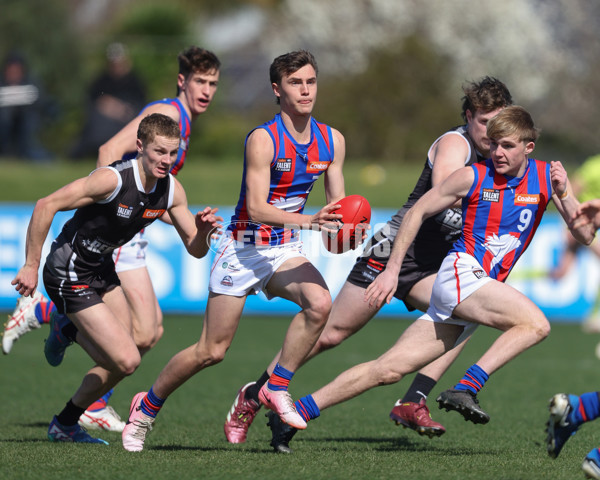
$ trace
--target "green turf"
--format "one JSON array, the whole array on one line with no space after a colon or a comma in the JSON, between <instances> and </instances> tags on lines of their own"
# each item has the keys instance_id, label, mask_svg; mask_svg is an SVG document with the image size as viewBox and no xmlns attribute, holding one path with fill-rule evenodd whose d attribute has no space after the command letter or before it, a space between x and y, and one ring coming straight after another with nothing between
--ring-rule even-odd
<instances>
[{"instance_id":1,"label":"green turf","mask_svg":"<svg viewBox=\"0 0 600 480\"><path fill-rule=\"evenodd\" d=\"M481 327L465 351L431 394L432 416L447 427L446 435L431 440L394 425L387 417L392 406L408 385L410 377L395 386L377 388L357 398L330 409L292 440L293 455L273 454L269 445L270 433L261 410L244 445L230 445L225 441L222 428L225 415L239 386L258 377L282 342L289 318L243 318L236 338L224 362L197 375L169 398L141 454L126 453L121 447L119 434L105 433L110 446L57 444L46 441L47 424L71 396L91 362L77 345L70 348L61 367L53 368L44 363L42 348L47 329L35 331L21 339L9 356L0 358L0 395L3 412L0 422L0 478L5 479L283 479L499 479L582 479L580 465L587 452L598 445L595 425L586 426L568 443L558 460L551 460L545 452L544 435L548 399L556 392L582 393L597 388L598 361L593 354L598 337L581 333L578 325L554 324L550 337L493 375L480 395L481 405L492 415L489 425L467 424L457 413L438 410L434 400L439 392L455 383L498 334L492 330ZM291 393L296 398L311 392L351 365L374 358L388 348L408 324L407 320L377 319L338 348L321 355L301 369L292 380ZM117 388L110 403L125 417L133 394L147 389L171 355L192 342L200 334L202 317L165 317L165 335L157 347L144 357L141 367Z\"/></svg>"},{"instance_id":2,"label":"green turf","mask_svg":"<svg viewBox=\"0 0 600 480\"><path fill-rule=\"evenodd\" d=\"M2 172L0 179L0 202L33 202L77 178L87 176L95 166L92 161L70 162L59 160L46 164L35 164L25 161L0 159L0 168ZM405 201L413 187L422 169L422 164L385 164L376 167L369 161L357 160L353 159L346 162L344 166L346 194L360 194L367 198L373 207L384 208L399 208ZM192 158L187 161L185 167L178 176L184 187L191 205L235 205L238 199L242 172L242 158L199 159ZM308 205L313 207L324 206L323 180L319 179L315 185L313 193L309 196Z\"/></svg>"}]
</instances>

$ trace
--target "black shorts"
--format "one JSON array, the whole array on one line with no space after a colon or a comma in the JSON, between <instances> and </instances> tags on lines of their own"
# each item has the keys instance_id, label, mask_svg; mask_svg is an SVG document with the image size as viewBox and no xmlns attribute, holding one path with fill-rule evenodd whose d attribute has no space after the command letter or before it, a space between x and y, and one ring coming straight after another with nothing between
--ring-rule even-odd
<instances>
[{"instance_id":1,"label":"black shorts","mask_svg":"<svg viewBox=\"0 0 600 480\"><path fill-rule=\"evenodd\" d=\"M45 288L49 297L54 303L59 313L64 314L75 313L103 302L102 295L121 285L111 257L102 267L88 268L80 264L74 268L71 264L67 269L67 259L70 247L63 243L60 248L56 249L56 244L53 244L53 248L47 258L43 270L43 279Z\"/></svg>"},{"instance_id":2,"label":"black shorts","mask_svg":"<svg viewBox=\"0 0 600 480\"><path fill-rule=\"evenodd\" d=\"M379 230L370 240L365 247L363 256L359 257L347 278L349 283L366 289L386 267L394 241ZM412 287L421 280L432 275L436 275L442 262L434 261L418 262L409 250L405 256L398 279L398 285L394 297L402 301L410 312L416 309L405 300Z\"/></svg>"}]
</instances>

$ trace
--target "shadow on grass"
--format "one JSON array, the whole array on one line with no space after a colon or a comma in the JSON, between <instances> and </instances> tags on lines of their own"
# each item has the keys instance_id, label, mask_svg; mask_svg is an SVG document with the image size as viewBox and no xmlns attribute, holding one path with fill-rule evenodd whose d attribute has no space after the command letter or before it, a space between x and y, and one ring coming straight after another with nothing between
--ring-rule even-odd
<instances>
[{"instance_id":1,"label":"shadow on grass","mask_svg":"<svg viewBox=\"0 0 600 480\"><path fill-rule=\"evenodd\" d=\"M49 427L50 421L46 421L48 422L40 422L24 423L16 424L20 427L29 428L40 428L45 427L46 429Z\"/></svg>"},{"instance_id":2,"label":"shadow on grass","mask_svg":"<svg viewBox=\"0 0 600 480\"><path fill-rule=\"evenodd\" d=\"M358 450L364 450L365 445L372 445L373 451L386 452L394 452L398 451L411 452L428 452L449 456L496 455L497 450L485 448L475 449L461 449L453 446L435 445L435 438L429 443L409 440L404 438L389 438L357 436L355 437L339 437L305 438L300 439L296 442L291 442L290 446L294 452L301 453L304 447L305 451L312 451L316 448L325 449L332 452L341 451L347 451L352 449L351 444L355 443ZM235 452L237 447L230 445L219 447L211 446L173 445L158 445L147 448L148 450L161 451ZM244 448L243 453L248 454L271 454L276 453L266 442L264 448Z\"/></svg>"},{"instance_id":3,"label":"shadow on grass","mask_svg":"<svg viewBox=\"0 0 600 480\"><path fill-rule=\"evenodd\" d=\"M50 443L47 437L42 437L44 438L29 438L10 439L12 438L4 439L0 439L0 443L12 444L27 443L35 443L37 442Z\"/></svg>"},{"instance_id":4,"label":"shadow on grass","mask_svg":"<svg viewBox=\"0 0 600 480\"><path fill-rule=\"evenodd\" d=\"M338 443L377 444L386 443L391 445L381 448L381 450L387 450L398 449L419 451L422 450L430 450L427 448L418 448L419 446L403 439L387 439L379 437L332 437L330 438L303 438L296 442L291 442L293 446L297 446L301 448L303 443L307 446L312 443L310 449L314 448L314 444L327 444L327 448L331 450L337 450L334 444ZM183 451L187 450L210 451L221 451L228 452L235 451L236 447L232 444L221 447L208 446L160 445L153 446L148 448L149 450L168 451ZM266 442L264 448L244 448L244 453L270 453L275 451Z\"/></svg>"},{"instance_id":5,"label":"shadow on grass","mask_svg":"<svg viewBox=\"0 0 600 480\"><path fill-rule=\"evenodd\" d=\"M497 454L497 450L484 448L477 449L471 448L467 449L453 446L435 445L432 438L432 443L415 442L402 438L358 437L340 437L304 438L296 442L291 442L290 446L296 454L313 452L315 448L332 452L347 452L353 449L350 444L356 444L356 450L364 451L365 445L371 445L372 451L385 452L395 452L432 453L447 456L466 456L481 455L485 456ZM233 445L228 444L221 446L195 445L158 445L146 447L145 451L166 452L212 452L227 453L242 452ZM0 444L48 443L46 436L34 438L14 438L0 439ZM286 455L274 451L266 442L263 447L244 448L242 453L259 455L270 454ZM45 423L38 423L23 425L30 427L46 427Z\"/></svg>"},{"instance_id":6,"label":"shadow on grass","mask_svg":"<svg viewBox=\"0 0 600 480\"><path fill-rule=\"evenodd\" d=\"M230 447L199 446L181 445L160 445L156 446L146 447L145 450L164 451L168 452L171 451L188 451L211 452L235 452L236 448L232 446ZM261 454L274 452L270 446L265 448L246 448L242 451L245 453L254 453Z\"/></svg>"},{"instance_id":7,"label":"shadow on grass","mask_svg":"<svg viewBox=\"0 0 600 480\"><path fill-rule=\"evenodd\" d=\"M431 443L417 442L404 438L361 437L326 437L324 438L308 438L302 439L302 442L309 443L327 443L327 450L336 450L335 443L341 443L346 444L350 443L365 444L380 444L373 449L384 452L387 451L427 452L447 452L446 448L435 445L433 438ZM349 446L345 445L343 449L347 450ZM359 446L361 449L365 447Z\"/></svg>"}]
</instances>

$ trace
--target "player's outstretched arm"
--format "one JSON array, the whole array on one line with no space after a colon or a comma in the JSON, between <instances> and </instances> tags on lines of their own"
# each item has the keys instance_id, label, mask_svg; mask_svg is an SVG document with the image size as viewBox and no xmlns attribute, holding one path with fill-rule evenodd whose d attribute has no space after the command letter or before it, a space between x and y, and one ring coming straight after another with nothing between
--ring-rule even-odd
<instances>
[{"instance_id":1,"label":"player's outstretched arm","mask_svg":"<svg viewBox=\"0 0 600 480\"><path fill-rule=\"evenodd\" d=\"M397 288L397 279L406 251L415 238L424 220L429 217L436 214L453 205L467 194L474 180L474 173L471 167L463 167L451 175L444 181L430 190L418 200L412 208L408 210L401 224L394 242L387 266L365 290L365 300L372 306L378 308L382 306L384 301L390 303Z\"/></svg>"},{"instance_id":2,"label":"player's outstretched arm","mask_svg":"<svg viewBox=\"0 0 600 480\"><path fill-rule=\"evenodd\" d=\"M32 295L37 287L38 272L40 264L42 248L55 215L59 211L71 210L85 206L106 198L114 191L118 184L117 174L111 169L99 169L88 176L74 181L51 194L37 201L28 226L26 242L26 260L24 265L19 271L11 283L21 295Z\"/></svg>"},{"instance_id":3,"label":"player's outstretched arm","mask_svg":"<svg viewBox=\"0 0 600 480\"><path fill-rule=\"evenodd\" d=\"M180 183L175 178L175 193L172 207L169 210L170 217L188 252L193 256L197 258L203 258L209 250L211 238L220 235L221 231L223 218L216 215L218 209L209 207L206 207L194 216L189 209L185 192Z\"/></svg>"},{"instance_id":4,"label":"player's outstretched arm","mask_svg":"<svg viewBox=\"0 0 600 480\"><path fill-rule=\"evenodd\" d=\"M588 245L593 241L595 234L595 228L589 223L579 222L576 227L572 219L576 216L580 206L579 202L572 192L566 171L560 162L552 160L551 164L550 173L553 192L552 198L559 212L567 224L575 239L581 243Z\"/></svg>"},{"instance_id":5,"label":"player's outstretched arm","mask_svg":"<svg viewBox=\"0 0 600 480\"><path fill-rule=\"evenodd\" d=\"M594 199L580 204L571 221L571 228L582 228L586 227L594 230L594 232L600 228L600 199Z\"/></svg>"}]
</instances>

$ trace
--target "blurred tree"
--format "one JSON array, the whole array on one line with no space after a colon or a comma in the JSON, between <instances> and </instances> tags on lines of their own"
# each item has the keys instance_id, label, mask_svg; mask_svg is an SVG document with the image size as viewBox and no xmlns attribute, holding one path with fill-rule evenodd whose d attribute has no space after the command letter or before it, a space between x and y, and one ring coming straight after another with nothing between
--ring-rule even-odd
<instances>
[{"instance_id":1,"label":"blurred tree","mask_svg":"<svg viewBox=\"0 0 600 480\"><path fill-rule=\"evenodd\" d=\"M146 81L150 99L174 95L177 53L190 44L198 44L215 51L224 63L221 87L208 117L193 127L211 132L211 139L195 133L191 151L235 152L247 130L274 108L266 74L270 61L278 54L304 47L314 52L320 65L320 99L315 114L344 131L349 144L349 156L380 156L392 159L421 159L428 142L450 124L460 123L457 101L461 83L490 74L506 81L516 102L528 107L543 130L537 150L546 159L582 158L600 150L600 139L596 134L597 105L600 101L600 64L596 60L600 52L600 3L586 0L478 0L428 0L424 3L413 0L302 0L170 0L66 0L62 2L3 0L0 18L0 56L19 46L50 95L55 97L62 113L46 130L44 137L54 152L61 152L76 134L82 117L84 89L103 59L105 46L116 40L129 46L134 64Z\"/></svg>"},{"instance_id":2,"label":"blurred tree","mask_svg":"<svg viewBox=\"0 0 600 480\"><path fill-rule=\"evenodd\" d=\"M129 48L137 70L145 79L148 85L148 96L152 99L176 95L176 78L178 70L177 55L188 46L195 43L191 31L191 23L193 19L182 4L175 2L169 3L145 2L135 4L122 11L117 22L113 24L112 35L122 40Z\"/></svg>"},{"instance_id":3,"label":"blurred tree","mask_svg":"<svg viewBox=\"0 0 600 480\"><path fill-rule=\"evenodd\" d=\"M589 156L600 152L600 138L597 133L598 129L598 110L600 103L600 64L597 59L600 54L600 38L597 33L600 28L600 3L583 0L553 0L551 8L540 0L536 0L537 5L544 14L557 45L557 54L569 59L569 63L554 74L547 76L550 84L548 95L538 99L533 106L534 111L539 113L543 131L539 144L547 155L542 158L565 161L574 169Z\"/></svg>"},{"instance_id":4,"label":"blurred tree","mask_svg":"<svg viewBox=\"0 0 600 480\"><path fill-rule=\"evenodd\" d=\"M423 2L411 0L365 0L354 2L343 0L303 0L284 0L262 35L261 50L271 55L297 48L307 48L315 53L324 73L333 72L338 77L362 72L373 65L369 58L375 52L388 48L396 48L403 38L417 35L436 54L447 59L448 70L445 78L450 95L463 80L490 75L498 77L508 84L515 101L529 108L543 130L540 146L548 139L557 157L564 158L573 153L571 148L600 150L600 139L596 134L597 107L600 95L597 79L600 67L596 59L600 53L600 3L583 0L482 0L475 2L468 0L430 0ZM378 79L378 89L386 80ZM378 108L387 112L385 103Z\"/></svg>"},{"instance_id":5,"label":"blurred tree","mask_svg":"<svg viewBox=\"0 0 600 480\"><path fill-rule=\"evenodd\" d=\"M356 75L344 75L324 77L319 83L319 99L316 109L318 118L335 126L345 135L347 143L347 155L351 157L392 160L397 162L420 161L425 158L427 149L433 140L451 125L461 125L460 108L461 90L448 93L447 79L449 75L449 61L434 52L425 42L422 36L415 35L394 43L394 48L386 48L371 53L368 68Z\"/></svg>"},{"instance_id":6,"label":"blurred tree","mask_svg":"<svg viewBox=\"0 0 600 480\"><path fill-rule=\"evenodd\" d=\"M207 48L192 32L193 19L201 14L197 4L183 0L168 3L152 1L148 2L136 2L122 12L112 30L114 35L128 45L137 70L148 86L148 100L152 100L175 96L177 90L178 54L190 45L194 44ZM201 119L192 125L193 133L188 153L189 159L198 156L204 147L197 141L205 135L199 132L207 122ZM212 105L211 112L216 108Z\"/></svg>"},{"instance_id":7,"label":"blurred tree","mask_svg":"<svg viewBox=\"0 0 600 480\"><path fill-rule=\"evenodd\" d=\"M278 6L283 3L283 0L202 0L202 2L198 2L197 0L180 0L178 1L188 9L197 11L200 10L202 14L209 15L219 14L248 6L256 6L264 8L273 8Z\"/></svg>"}]
</instances>

